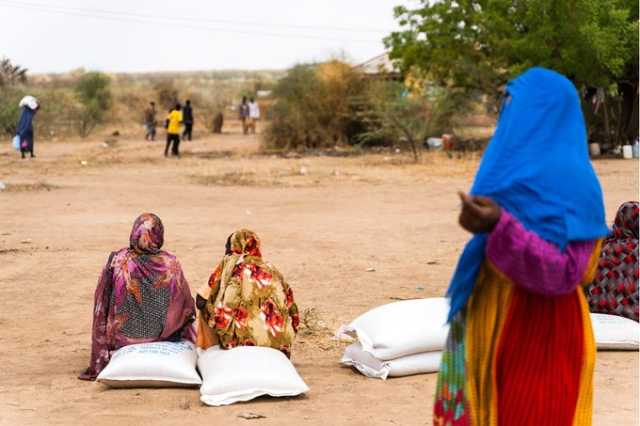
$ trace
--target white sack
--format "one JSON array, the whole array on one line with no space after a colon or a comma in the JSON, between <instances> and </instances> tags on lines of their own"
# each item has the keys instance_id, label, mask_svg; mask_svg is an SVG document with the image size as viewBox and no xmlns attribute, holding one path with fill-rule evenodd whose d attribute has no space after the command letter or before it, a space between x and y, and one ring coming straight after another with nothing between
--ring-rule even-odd
<instances>
[{"instance_id":1,"label":"white sack","mask_svg":"<svg viewBox=\"0 0 640 426\"><path fill-rule=\"evenodd\" d=\"M97 381L113 387L159 387L196 386L202 383L201 379L196 370L197 354L193 343L186 341L180 342L160 342L137 344L124 347L114 352L109 363L97 377Z\"/></svg>"},{"instance_id":2,"label":"white sack","mask_svg":"<svg viewBox=\"0 0 640 426\"><path fill-rule=\"evenodd\" d=\"M37 99L34 97L29 95L24 97L23 97L19 103L19 107L21 107L21 108L26 106L32 110L36 110L38 107L39 103Z\"/></svg>"},{"instance_id":3,"label":"white sack","mask_svg":"<svg viewBox=\"0 0 640 426\"><path fill-rule=\"evenodd\" d=\"M444 298L426 298L396 302L377 307L363 314L347 325L343 325L337 332L339 338L345 335L355 337L361 344L364 351L369 353L374 357L383 361L423 352L441 351L444 347L448 333L449 327L447 323L449 308L448 300Z\"/></svg>"},{"instance_id":4,"label":"white sack","mask_svg":"<svg viewBox=\"0 0 640 426\"><path fill-rule=\"evenodd\" d=\"M217 346L201 352L198 361L198 367L203 377L203 384L200 390L202 402L208 405L217 406L227 405L242 401L247 401L263 395L269 395L274 397L295 396L307 392L309 388L300 377L290 360L281 352L272 348L251 346L242 346L227 350L221 350Z\"/></svg>"},{"instance_id":5,"label":"white sack","mask_svg":"<svg viewBox=\"0 0 640 426\"><path fill-rule=\"evenodd\" d=\"M365 376L373 378L379 378L384 380L388 377L397 377L436 372L439 370L440 362L442 355L441 351L426 352L402 357L396 359L384 361L379 360L363 350L360 344L356 342L347 347L341 361L342 365L352 366Z\"/></svg>"},{"instance_id":6,"label":"white sack","mask_svg":"<svg viewBox=\"0 0 640 426\"><path fill-rule=\"evenodd\" d=\"M638 350L640 341L640 325L636 322L630 319L624 317L604 314L592 313L591 317L596 343L598 349L631 350Z\"/></svg>"}]
</instances>

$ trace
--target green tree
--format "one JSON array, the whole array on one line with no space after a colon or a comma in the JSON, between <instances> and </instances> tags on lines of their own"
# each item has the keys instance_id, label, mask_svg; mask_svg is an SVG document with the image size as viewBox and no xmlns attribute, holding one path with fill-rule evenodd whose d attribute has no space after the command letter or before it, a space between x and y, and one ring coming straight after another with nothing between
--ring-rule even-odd
<instances>
[{"instance_id":1,"label":"green tree","mask_svg":"<svg viewBox=\"0 0 640 426\"><path fill-rule=\"evenodd\" d=\"M637 93L638 64L638 0L442 0L437 2L422 0L420 6L415 8L397 7L394 12L403 29L390 35L386 40L392 56L404 71L416 68L425 72L441 86L460 88L470 92L490 94L496 100L505 82L532 66L544 66L555 70L569 77L583 93L592 93L597 87L613 98L626 99L629 95ZM629 132L630 114L620 109L616 112L613 108L622 132ZM633 106L633 102L626 102L626 107Z\"/></svg>"},{"instance_id":2,"label":"green tree","mask_svg":"<svg viewBox=\"0 0 640 426\"><path fill-rule=\"evenodd\" d=\"M110 80L107 75L97 72L90 72L81 76L75 87L75 92L80 103L80 106L77 112L80 136L86 137L94 130L96 126L104 122L106 114L111 107L112 102L112 98L110 86Z\"/></svg>"}]
</instances>

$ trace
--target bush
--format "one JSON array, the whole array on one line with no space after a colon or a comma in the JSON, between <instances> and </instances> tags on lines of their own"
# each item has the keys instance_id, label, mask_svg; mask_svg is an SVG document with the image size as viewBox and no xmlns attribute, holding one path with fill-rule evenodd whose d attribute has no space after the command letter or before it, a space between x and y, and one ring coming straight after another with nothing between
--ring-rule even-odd
<instances>
[{"instance_id":1,"label":"bush","mask_svg":"<svg viewBox=\"0 0 640 426\"><path fill-rule=\"evenodd\" d=\"M18 65L14 65L8 58L0 58L0 87L12 86L19 83L25 83L27 79L26 72L27 74L27 69L22 67Z\"/></svg>"},{"instance_id":2,"label":"bush","mask_svg":"<svg viewBox=\"0 0 640 426\"><path fill-rule=\"evenodd\" d=\"M21 99L24 95L21 89L14 87L5 87L0 92L0 131L4 134L12 136L15 135L17 122L20 114L20 109L18 105Z\"/></svg>"},{"instance_id":3,"label":"bush","mask_svg":"<svg viewBox=\"0 0 640 426\"><path fill-rule=\"evenodd\" d=\"M80 103L80 105L77 111L77 116L80 135L85 138L99 124L103 123L106 115L110 108L112 99L111 94L109 77L104 74L97 72L91 72L82 76L75 87L75 91Z\"/></svg>"},{"instance_id":4,"label":"bush","mask_svg":"<svg viewBox=\"0 0 640 426\"><path fill-rule=\"evenodd\" d=\"M331 147L348 142L348 131L355 116L353 100L362 94L365 86L359 75L347 64L337 61L331 61L320 65L299 65L291 69L286 76L277 83L273 91L274 102L270 113L272 121L265 132L264 144L267 149L289 150L294 149L314 149Z\"/></svg>"},{"instance_id":5,"label":"bush","mask_svg":"<svg viewBox=\"0 0 640 426\"><path fill-rule=\"evenodd\" d=\"M272 121L265 131L264 148L278 150L331 148L337 145L348 143L362 146L379 145L405 146L409 148L417 160L419 154L418 147L430 136L453 132L454 118L467 111L471 102L470 98L461 91L449 91L431 86L423 81L413 87L403 82L369 79L356 72L348 65L337 60L317 65L299 65L290 70L285 78L280 80L273 91L275 101L271 111Z\"/></svg>"},{"instance_id":6,"label":"bush","mask_svg":"<svg viewBox=\"0 0 640 426\"><path fill-rule=\"evenodd\" d=\"M365 98L365 107L358 115L366 130L356 136L364 146L371 141L377 142L381 140L388 141L393 145L399 144L404 145L410 149L415 159L419 158L419 147L429 136L440 135L454 132L454 118L469 109L470 102L469 97L460 92L456 92L435 87L428 87L427 93L411 93L404 84L391 81L373 81L368 86Z\"/></svg>"},{"instance_id":7,"label":"bush","mask_svg":"<svg viewBox=\"0 0 640 426\"><path fill-rule=\"evenodd\" d=\"M179 93L172 80L163 80L155 84L154 89L160 107L168 110L169 109L174 107L179 101Z\"/></svg>"}]
</instances>

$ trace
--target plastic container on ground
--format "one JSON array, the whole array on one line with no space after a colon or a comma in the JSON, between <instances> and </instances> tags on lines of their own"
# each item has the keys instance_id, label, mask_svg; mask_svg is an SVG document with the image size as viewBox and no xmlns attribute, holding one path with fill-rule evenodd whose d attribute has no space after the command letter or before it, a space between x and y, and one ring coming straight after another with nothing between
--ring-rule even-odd
<instances>
[{"instance_id":1,"label":"plastic container on ground","mask_svg":"<svg viewBox=\"0 0 640 426\"><path fill-rule=\"evenodd\" d=\"M443 149L443 140L444 139L440 138L431 137L427 139L427 145L428 149L439 150Z\"/></svg>"},{"instance_id":2,"label":"plastic container on ground","mask_svg":"<svg viewBox=\"0 0 640 426\"><path fill-rule=\"evenodd\" d=\"M624 145L622 148L622 155L624 159L632 159L633 157L633 150L632 145Z\"/></svg>"}]
</instances>

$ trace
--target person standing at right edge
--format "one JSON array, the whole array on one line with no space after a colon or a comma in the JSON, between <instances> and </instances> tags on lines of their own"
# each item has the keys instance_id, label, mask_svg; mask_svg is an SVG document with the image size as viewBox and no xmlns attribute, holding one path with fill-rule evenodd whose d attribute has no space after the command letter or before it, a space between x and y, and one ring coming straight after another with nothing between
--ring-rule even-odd
<instances>
[{"instance_id":1,"label":"person standing at right edge","mask_svg":"<svg viewBox=\"0 0 640 426\"><path fill-rule=\"evenodd\" d=\"M592 421L593 381L595 346L589 311L583 288L592 282L597 266L602 238L608 234L602 192L587 151L587 135L577 90L566 77L544 68L531 68L508 84L495 133L483 156L470 195L460 193L462 204L459 220L460 226L474 235L462 253L447 294L450 299L450 329L440 366L434 408L434 425L513 426L557 426L590 425Z\"/></svg>"},{"instance_id":2,"label":"person standing at right edge","mask_svg":"<svg viewBox=\"0 0 640 426\"><path fill-rule=\"evenodd\" d=\"M180 157L179 150L181 127L183 121L182 106L178 103L172 111L171 110L167 117L167 138L164 156L167 157L169 153L169 149L171 146L171 153L178 158Z\"/></svg>"},{"instance_id":3,"label":"person standing at right edge","mask_svg":"<svg viewBox=\"0 0 640 426\"><path fill-rule=\"evenodd\" d=\"M192 133L194 122L193 112L190 100L186 100L185 105L183 109L183 122L184 126L183 139L191 141L192 139Z\"/></svg>"},{"instance_id":4,"label":"person standing at right edge","mask_svg":"<svg viewBox=\"0 0 640 426\"><path fill-rule=\"evenodd\" d=\"M22 109L20 118L17 125L16 134L20 140L20 146L21 158L24 159L26 153L29 153L31 158L35 158L34 149L34 138L33 119L40 107L38 100L32 96L27 96L22 99L19 105Z\"/></svg>"}]
</instances>

